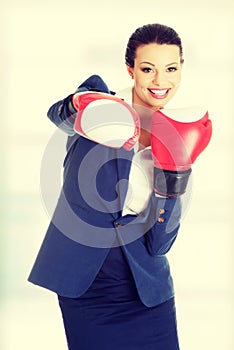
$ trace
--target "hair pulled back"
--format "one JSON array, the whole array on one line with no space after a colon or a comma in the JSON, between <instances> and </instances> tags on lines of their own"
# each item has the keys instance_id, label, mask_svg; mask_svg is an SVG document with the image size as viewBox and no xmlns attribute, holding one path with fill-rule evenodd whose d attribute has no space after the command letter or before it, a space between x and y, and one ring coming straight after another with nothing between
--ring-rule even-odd
<instances>
[{"instance_id":1,"label":"hair pulled back","mask_svg":"<svg viewBox=\"0 0 234 350\"><path fill-rule=\"evenodd\" d=\"M181 62L183 62L183 52L181 40L179 36L175 30L170 27L155 23L157 24L148 24L138 28L134 32L129 39L126 50L125 54L125 58L126 64L132 68L134 67L134 60L136 56L136 51L138 47L149 44L154 43L161 45L164 44L171 45L175 45L179 47L180 52Z\"/></svg>"}]
</instances>

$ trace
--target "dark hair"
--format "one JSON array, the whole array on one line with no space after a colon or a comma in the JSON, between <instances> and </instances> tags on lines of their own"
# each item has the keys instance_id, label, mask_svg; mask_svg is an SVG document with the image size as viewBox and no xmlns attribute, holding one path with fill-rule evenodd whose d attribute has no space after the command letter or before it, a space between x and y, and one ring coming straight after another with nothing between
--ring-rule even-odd
<instances>
[{"instance_id":1,"label":"dark hair","mask_svg":"<svg viewBox=\"0 0 234 350\"><path fill-rule=\"evenodd\" d=\"M183 62L183 52L181 40L179 36L175 30L167 26L159 24L149 24L138 28L134 32L129 39L126 50L125 56L125 60L128 66L132 68L134 67L134 60L136 56L136 51L138 47L148 44L152 43L161 44L175 45L179 47L180 52L181 62Z\"/></svg>"}]
</instances>

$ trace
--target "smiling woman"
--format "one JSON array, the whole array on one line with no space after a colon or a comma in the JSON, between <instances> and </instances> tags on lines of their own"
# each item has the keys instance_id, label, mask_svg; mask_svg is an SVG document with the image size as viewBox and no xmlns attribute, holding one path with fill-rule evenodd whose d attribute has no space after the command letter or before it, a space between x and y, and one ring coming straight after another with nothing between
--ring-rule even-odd
<instances>
[{"instance_id":1,"label":"smiling woman","mask_svg":"<svg viewBox=\"0 0 234 350\"><path fill-rule=\"evenodd\" d=\"M51 106L47 114L54 124L68 134L67 153L64 165L64 184L44 241L29 277L29 281L55 292L58 296L64 322L69 350L126 350L179 350L173 283L166 254L172 246L179 232L181 217L181 204L191 170L191 157L193 162L207 145L211 136L211 124L207 115L198 115L199 121L182 125L159 111L171 100L179 87L183 62L181 41L174 29L158 24L153 24L138 28L129 40L126 52L127 69L134 82L133 86L115 95L98 75L93 75L80 84L76 91ZM53 173L49 163L47 182ZM123 132L129 123L131 128L127 135ZM108 133L108 143L103 138L104 133ZM91 122L92 136L87 132Z\"/></svg>"},{"instance_id":2,"label":"smiling woman","mask_svg":"<svg viewBox=\"0 0 234 350\"><path fill-rule=\"evenodd\" d=\"M133 68L129 67L128 68L129 73L135 80L133 99L133 104L138 104L140 99L144 103L146 107L153 106L155 110L159 108L163 108L166 103L173 97L177 90L181 80L181 71L182 65L180 61L179 50L177 46L171 45L148 44L147 46L139 47L136 52L135 64Z\"/></svg>"},{"instance_id":3,"label":"smiling woman","mask_svg":"<svg viewBox=\"0 0 234 350\"><path fill-rule=\"evenodd\" d=\"M156 110L163 107L169 102L176 92L180 84L181 78L181 71L184 60L181 40L176 32L171 28L157 24L152 24L137 29L130 38L127 46L125 58L128 72L135 81L133 92L133 104L138 105L142 105L151 109Z\"/></svg>"}]
</instances>

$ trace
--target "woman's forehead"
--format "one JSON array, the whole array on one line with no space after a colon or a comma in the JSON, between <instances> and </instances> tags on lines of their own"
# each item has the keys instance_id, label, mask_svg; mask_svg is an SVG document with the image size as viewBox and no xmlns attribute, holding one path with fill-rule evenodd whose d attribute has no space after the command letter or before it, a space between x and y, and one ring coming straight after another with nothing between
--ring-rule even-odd
<instances>
[{"instance_id":1,"label":"woman's forehead","mask_svg":"<svg viewBox=\"0 0 234 350\"><path fill-rule=\"evenodd\" d=\"M137 48L136 53L135 59L140 63L149 62L153 64L156 62L160 62L164 63L168 61L169 60L171 64L172 62L173 61L178 62L179 59L180 61L180 50L178 46L176 45L172 45L162 44L162 45L154 43L149 43L151 44L141 45L141 46Z\"/></svg>"}]
</instances>

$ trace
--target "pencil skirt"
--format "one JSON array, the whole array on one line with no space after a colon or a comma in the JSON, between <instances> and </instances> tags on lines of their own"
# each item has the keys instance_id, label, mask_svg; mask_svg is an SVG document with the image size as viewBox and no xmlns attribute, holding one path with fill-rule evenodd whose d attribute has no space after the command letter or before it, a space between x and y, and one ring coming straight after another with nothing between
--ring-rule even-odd
<instances>
[{"instance_id":1,"label":"pencil skirt","mask_svg":"<svg viewBox=\"0 0 234 350\"><path fill-rule=\"evenodd\" d=\"M174 298L154 307L147 307L141 301L138 295L134 280L126 260L120 247L116 248L112 248L96 278L89 289L80 298L70 298L58 295L59 304L61 309L68 346L68 350L179 350L175 307Z\"/></svg>"}]
</instances>

